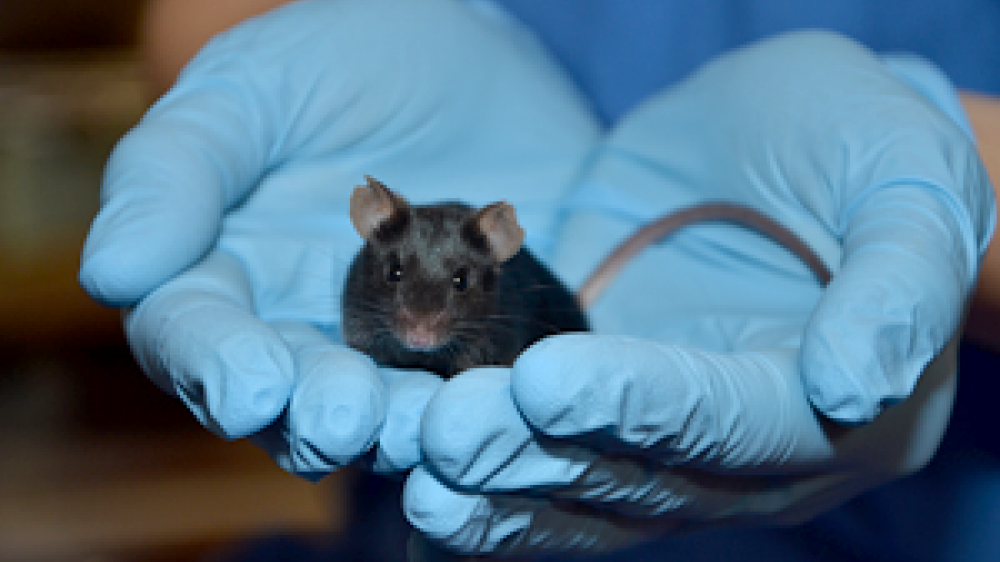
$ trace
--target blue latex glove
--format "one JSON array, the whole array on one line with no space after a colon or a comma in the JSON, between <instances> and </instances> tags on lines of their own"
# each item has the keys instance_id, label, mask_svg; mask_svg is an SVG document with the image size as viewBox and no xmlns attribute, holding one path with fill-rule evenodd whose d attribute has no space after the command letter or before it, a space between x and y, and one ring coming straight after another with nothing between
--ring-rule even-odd
<instances>
[{"instance_id":1,"label":"blue latex glove","mask_svg":"<svg viewBox=\"0 0 1000 562\"><path fill-rule=\"evenodd\" d=\"M668 533L731 523L784 524L802 521L878 484L918 469L933 455L950 414L956 375L956 341L966 304L995 221L993 195L951 87L931 66L910 57L880 59L852 42L817 31L786 36L728 54L636 110L615 129L577 191L554 262L576 284L625 235L662 212L701 201L723 199L758 207L800 234L836 273L825 291L797 258L757 234L727 225L696 225L644 253L592 309L597 335L557 335L527 350L511 369L478 369L448 381L426 407L421 437L426 461L408 479L404 500L409 520L439 544L466 553L598 552Z\"/></svg>"},{"instance_id":2,"label":"blue latex glove","mask_svg":"<svg viewBox=\"0 0 1000 562\"><path fill-rule=\"evenodd\" d=\"M294 3L241 25L211 41L186 68L176 85L117 146L105 174L102 205L84 249L80 280L91 296L110 305L131 307L126 318L127 337L148 376L162 388L183 400L202 423L226 439L254 435L286 470L319 476L374 449L367 459L383 472L406 469L420 459L417 437L420 413L441 380L429 375L377 369L369 359L341 345L338 301L346 269L362 241L348 222L349 192L369 173L418 202L459 197L477 205L503 198L516 205L537 249L552 237L554 209L597 141L600 130L585 103L530 35L489 7L450 0L319 0Z\"/></svg>"}]
</instances>

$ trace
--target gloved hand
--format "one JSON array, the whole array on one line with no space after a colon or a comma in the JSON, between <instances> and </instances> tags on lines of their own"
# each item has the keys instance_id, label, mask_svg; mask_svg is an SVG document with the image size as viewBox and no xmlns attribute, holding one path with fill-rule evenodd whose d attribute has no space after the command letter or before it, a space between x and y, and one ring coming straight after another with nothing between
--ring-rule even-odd
<instances>
[{"instance_id":1,"label":"gloved hand","mask_svg":"<svg viewBox=\"0 0 1000 562\"><path fill-rule=\"evenodd\" d=\"M421 409L441 381L433 376L376 369L369 359L342 346L339 330L340 292L346 269L361 243L347 219L350 191L369 173L418 202L459 197L477 205L503 197L513 204L540 249L552 235L552 211L598 138L599 128L581 98L530 35L489 8L455 0L307 0L289 5L242 24L211 41L186 68L175 86L117 146L105 172L101 209L84 248L80 279L87 292L106 304L129 307L126 322L128 340L147 374L163 389L180 397L204 425L227 439L253 435L287 470L319 476L375 447L371 460L378 470L401 470L420 460L417 435Z\"/></svg>"},{"instance_id":2,"label":"gloved hand","mask_svg":"<svg viewBox=\"0 0 1000 562\"><path fill-rule=\"evenodd\" d=\"M824 32L787 35L721 57L679 86L662 93L631 114L615 130L576 193L554 262L576 284L629 232L667 210L709 200L737 201L760 209L799 233L834 271L834 280L823 290L801 260L761 236L732 225L696 225L645 251L591 311L598 334L554 336L531 347L512 367L472 370L447 382L426 407L421 436L426 462L408 478L403 501L410 521L440 545L465 553L600 552L668 533L730 523L783 524L799 522L876 485L920 468L933 454L949 417L956 376L956 344L967 300L995 221L993 196L952 89L930 65L908 56L880 59L852 42Z\"/></svg>"}]
</instances>

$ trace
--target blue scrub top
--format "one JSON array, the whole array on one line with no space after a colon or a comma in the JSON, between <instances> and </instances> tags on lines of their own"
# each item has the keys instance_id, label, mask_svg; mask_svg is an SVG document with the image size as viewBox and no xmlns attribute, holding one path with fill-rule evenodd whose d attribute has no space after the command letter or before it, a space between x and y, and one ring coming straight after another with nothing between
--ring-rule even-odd
<instances>
[{"instance_id":1,"label":"blue scrub top","mask_svg":"<svg viewBox=\"0 0 1000 562\"><path fill-rule=\"evenodd\" d=\"M725 50L783 31L807 28L821 28L839 31L879 51L905 50L921 54L943 68L959 87L1000 94L1000 0L494 0L536 31L592 100L606 124L615 120L639 101L664 86L676 82L704 62Z\"/></svg>"}]
</instances>

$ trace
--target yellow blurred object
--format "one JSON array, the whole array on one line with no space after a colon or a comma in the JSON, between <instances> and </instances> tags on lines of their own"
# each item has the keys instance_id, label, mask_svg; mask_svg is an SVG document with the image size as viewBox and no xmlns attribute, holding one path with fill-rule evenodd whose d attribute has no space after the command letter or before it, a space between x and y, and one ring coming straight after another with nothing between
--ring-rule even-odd
<instances>
[{"instance_id":1,"label":"yellow blurred object","mask_svg":"<svg viewBox=\"0 0 1000 562\"><path fill-rule=\"evenodd\" d=\"M143 104L137 66L129 52L123 51L98 51L54 58L50 56L20 57L0 54L0 342L20 344L42 341L61 341L91 336L102 337L120 329L116 312L102 309L87 298L76 282L79 254L90 221L98 209L100 179L103 166L116 140L142 115Z\"/></svg>"},{"instance_id":2,"label":"yellow blurred object","mask_svg":"<svg viewBox=\"0 0 1000 562\"><path fill-rule=\"evenodd\" d=\"M217 542L268 532L331 533L339 519L329 503L339 481L334 477L317 486L281 472L263 452L248 442L225 443L205 432L181 432L175 435L129 435L80 437L39 443L37 439L8 441L5 446L6 461L0 471L0 561L81 560L100 555L111 561L116 553L155 550L165 546Z\"/></svg>"},{"instance_id":3,"label":"yellow blurred object","mask_svg":"<svg viewBox=\"0 0 1000 562\"><path fill-rule=\"evenodd\" d=\"M285 473L251 442L226 443L200 427L181 402L152 386L134 363L124 342L119 312L96 305L77 284L79 257L88 226L98 209L101 172L115 143L140 117L146 105L136 56L129 50L67 52L30 55L0 51L0 445L0 561L122 561L193 560L227 542L272 531L331 534L340 519L336 497L344 479L338 474L317 486Z\"/></svg>"}]
</instances>

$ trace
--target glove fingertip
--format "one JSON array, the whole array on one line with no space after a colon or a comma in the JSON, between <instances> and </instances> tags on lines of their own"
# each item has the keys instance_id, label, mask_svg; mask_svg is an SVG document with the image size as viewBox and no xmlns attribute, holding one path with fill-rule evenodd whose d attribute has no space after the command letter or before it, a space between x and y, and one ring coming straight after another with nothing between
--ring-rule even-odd
<instances>
[{"instance_id":1,"label":"glove fingertip","mask_svg":"<svg viewBox=\"0 0 1000 562\"><path fill-rule=\"evenodd\" d=\"M946 319L948 315L926 299L909 299L896 283L893 291L880 289L876 286L858 286L861 282L852 284L851 294L838 295L844 287L831 286L829 295L819 307L806 333L801 352L804 389L811 404L829 418L844 424L857 424L871 422L886 408L907 398L913 390L923 370L950 339Z\"/></svg>"},{"instance_id":2,"label":"glove fingertip","mask_svg":"<svg viewBox=\"0 0 1000 562\"><path fill-rule=\"evenodd\" d=\"M289 412L289 425L297 447L316 450L336 464L346 464L366 452L377 438L385 420L387 405L387 391L379 378L374 364L366 357L352 350L335 346L327 346L323 349L300 355L298 363L301 378L295 390Z\"/></svg>"},{"instance_id":3,"label":"glove fingertip","mask_svg":"<svg viewBox=\"0 0 1000 562\"><path fill-rule=\"evenodd\" d=\"M538 430L554 435L573 433L587 415L578 408L587 403L587 395L604 386L590 384L604 372L599 361L586 362L593 357L594 346L599 344L590 336L583 334L564 334L545 339L529 348L518 358L512 370L511 387L514 400L523 416Z\"/></svg>"},{"instance_id":4,"label":"glove fingertip","mask_svg":"<svg viewBox=\"0 0 1000 562\"><path fill-rule=\"evenodd\" d=\"M241 337L237 336L219 341L218 362L215 368L217 376L203 376L202 383L212 385L204 397L199 397L198 402L207 406L213 424L218 425L218 432L229 437L238 438L255 433L278 418L287 406L292 390L294 365L288 350L268 332L256 333L252 331Z\"/></svg>"},{"instance_id":5,"label":"glove fingertip","mask_svg":"<svg viewBox=\"0 0 1000 562\"><path fill-rule=\"evenodd\" d=\"M476 480L475 475L470 473L482 456L497 448L502 448L513 440L520 442L519 436L511 435L524 426L510 399L508 369L484 367L467 371L444 384L428 405L421 423L421 446L425 460L444 478L467 484L469 479Z\"/></svg>"},{"instance_id":6,"label":"glove fingertip","mask_svg":"<svg viewBox=\"0 0 1000 562\"><path fill-rule=\"evenodd\" d=\"M78 283L91 298L103 305L116 308L130 305L136 302L156 284L147 279L137 279L124 268L120 267L105 252L97 252L83 257L78 275Z\"/></svg>"},{"instance_id":7,"label":"glove fingertip","mask_svg":"<svg viewBox=\"0 0 1000 562\"><path fill-rule=\"evenodd\" d=\"M459 494L441 483L424 466L417 466L410 474L405 483L403 493L403 505L405 514L408 520L415 528L436 540L444 540L453 536L463 528L473 515L480 501L478 497Z\"/></svg>"},{"instance_id":8,"label":"glove fingertip","mask_svg":"<svg viewBox=\"0 0 1000 562\"><path fill-rule=\"evenodd\" d=\"M177 251L171 252L162 247L151 250L152 243L148 236L134 236L113 228L104 228L98 222L88 238L83 251L78 279L81 286L96 302L113 307L128 306L134 304L180 271L204 251L200 248L190 256L180 255L186 253ZM153 254L162 259L152 259ZM140 242L144 247L137 247Z\"/></svg>"},{"instance_id":9,"label":"glove fingertip","mask_svg":"<svg viewBox=\"0 0 1000 562\"><path fill-rule=\"evenodd\" d=\"M886 385L877 383L885 380L884 376L871 376L867 382L849 369L845 369L833 359L843 351L819 344L815 344L803 348L803 363L808 366L804 380L804 387L809 402L827 417L842 424L858 424L870 422L886 407L892 402L891 394ZM874 365L875 371L881 371L880 367Z\"/></svg>"},{"instance_id":10,"label":"glove fingertip","mask_svg":"<svg viewBox=\"0 0 1000 562\"><path fill-rule=\"evenodd\" d=\"M93 223L83 248L78 278L82 287L97 301L112 306L124 306L133 304L204 256L217 236L221 207L208 198L182 204L173 201L163 194L155 194L144 200L140 187L131 192L124 193L105 204Z\"/></svg>"},{"instance_id":11,"label":"glove fingertip","mask_svg":"<svg viewBox=\"0 0 1000 562\"><path fill-rule=\"evenodd\" d=\"M976 277L977 242L967 200L937 183L928 181L896 182L875 185L858 200L843 217L844 226L843 257L840 270L826 289L805 330L801 353L803 383L812 404L827 416L842 423L866 423L877 417L882 410L909 397L927 365L937 356L960 329L965 304Z\"/></svg>"},{"instance_id":12,"label":"glove fingertip","mask_svg":"<svg viewBox=\"0 0 1000 562\"><path fill-rule=\"evenodd\" d=\"M440 387L443 381L435 375L418 371L408 372L397 370L381 369L382 378L388 385L388 404L383 427L378 439L377 460L373 469L381 473L391 473L410 469L423 459L420 440L421 420L427 405Z\"/></svg>"}]
</instances>

